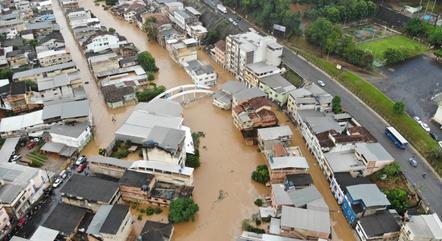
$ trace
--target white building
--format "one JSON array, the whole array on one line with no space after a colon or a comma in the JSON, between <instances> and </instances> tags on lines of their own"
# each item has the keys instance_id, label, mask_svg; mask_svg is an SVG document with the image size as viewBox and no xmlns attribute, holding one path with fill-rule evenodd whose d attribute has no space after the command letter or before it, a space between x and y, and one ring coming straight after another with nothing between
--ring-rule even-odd
<instances>
[{"instance_id":1,"label":"white building","mask_svg":"<svg viewBox=\"0 0 442 241\"><path fill-rule=\"evenodd\" d=\"M442 240L442 223L440 219L436 213L428 215L416 215L410 216L409 220L403 224L400 233L399 241L431 241Z\"/></svg>"},{"instance_id":2,"label":"white building","mask_svg":"<svg viewBox=\"0 0 442 241\"><path fill-rule=\"evenodd\" d=\"M288 97L287 104L287 108L290 113L294 113L300 110L314 110L322 112L327 112L331 111L331 104L333 96L328 93L314 83L310 83L300 88L290 92Z\"/></svg>"},{"instance_id":3,"label":"white building","mask_svg":"<svg viewBox=\"0 0 442 241\"><path fill-rule=\"evenodd\" d=\"M91 36L84 42L82 43L83 49L84 47L85 52L94 52L94 53L109 49L116 49L120 47L122 45L127 43L126 39L123 37L113 33L107 32L97 32Z\"/></svg>"},{"instance_id":4,"label":"white building","mask_svg":"<svg viewBox=\"0 0 442 241\"><path fill-rule=\"evenodd\" d=\"M44 50L37 53L37 58L41 66L45 67L60 64L69 62L72 60L71 57L70 53L65 49L58 50L48 49L49 50Z\"/></svg>"},{"instance_id":5,"label":"white building","mask_svg":"<svg viewBox=\"0 0 442 241\"><path fill-rule=\"evenodd\" d=\"M248 32L235 35L230 35L226 37L226 68L241 80L243 80L244 70L246 65L259 62L264 62L269 65L278 66L281 64L281 59L283 48L280 44L277 43L275 38L271 36L263 36L255 32Z\"/></svg>"},{"instance_id":6,"label":"white building","mask_svg":"<svg viewBox=\"0 0 442 241\"><path fill-rule=\"evenodd\" d=\"M172 163L168 163L160 161L143 160L133 162L129 169L134 171L148 173L154 175L157 180L178 185L193 186L193 173L194 169L189 167L184 167Z\"/></svg>"},{"instance_id":7,"label":"white building","mask_svg":"<svg viewBox=\"0 0 442 241\"><path fill-rule=\"evenodd\" d=\"M82 80L81 80L79 71L71 73L67 74L68 73L63 73L53 77L49 77L37 80L38 93L36 93L43 102L73 98L75 97L74 88L80 87L82 84Z\"/></svg>"},{"instance_id":8,"label":"white building","mask_svg":"<svg viewBox=\"0 0 442 241\"><path fill-rule=\"evenodd\" d=\"M198 60L193 60L191 61L186 62L182 65L184 65L185 70L192 79L193 83L197 85L202 85L212 87L216 84L217 78L217 74L214 70L212 66L209 64L204 64L202 63Z\"/></svg>"}]
</instances>

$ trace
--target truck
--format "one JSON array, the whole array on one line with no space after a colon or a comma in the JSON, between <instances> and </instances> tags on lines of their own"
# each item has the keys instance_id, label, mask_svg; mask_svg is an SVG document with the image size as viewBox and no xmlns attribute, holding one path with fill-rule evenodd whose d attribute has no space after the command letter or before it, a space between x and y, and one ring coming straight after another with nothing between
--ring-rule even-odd
<instances>
[{"instance_id":1,"label":"truck","mask_svg":"<svg viewBox=\"0 0 442 241\"><path fill-rule=\"evenodd\" d=\"M225 14L227 13L227 9L224 5L220 4L217 4L217 9L221 12Z\"/></svg>"}]
</instances>

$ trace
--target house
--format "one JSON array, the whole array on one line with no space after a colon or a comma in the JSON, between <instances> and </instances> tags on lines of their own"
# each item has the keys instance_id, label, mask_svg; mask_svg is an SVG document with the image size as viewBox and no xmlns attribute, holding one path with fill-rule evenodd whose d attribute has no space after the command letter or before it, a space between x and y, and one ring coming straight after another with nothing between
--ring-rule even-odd
<instances>
[{"instance_id":1,"label":"house","mask_svg":"<svg viewBox=\"0 0 442 241\"><path fill-rule=\"evenodd\" d=\"M270 175L270 179L272 183L278 183L283 181L286 175L299 174L305 174L308 170L309 166L304 156L285 156L281 157L268 157L268 163Z\"/></svg>"},{"instance_id":2,"label":"house","mask_svg":"<svg viewBox=\"0 0 442 241\"><path fill-rule=\"evenodd\" d=\"M313 182L311 175L307 173L302 173L304 174L290 174L286 175L283 182L284 186L285 189L288 190L292 188L299 189L305 188L310 186L314 183Z\"/></svg>"},{"instance_id":3,"label":"house","mask_svg":"<svg viewBox=\"0 0 442 241\"><path fill-rule=\"evenodd\" d=\"M202 63L198 60L192 60L187 62L183 63L184 68L187 73L192 79L193 83L196 85L200 85L205 86L212 87L216 84L217 78L217 74L214 70L212 66L209 64L204 64Z\"/></svg>"},{"instance_id":4,"label":"house","mask_svg":"<svg viewBox=\"0 0 442 241\"><path fill-rule=\"evenodd\" d=\"M208 32L207 28L204 27L201 22L197 22L190 24L186 25L186 31L188 35L197 40L200 41L207 37Z\"/></svg>"},{"instance_id":5,"label":"house","mask_svg":"<svg viewBox=\"0 0 442 241\"><path fill-rule=\"evenodd\" d=\"M358 220L355 229L358 236L360 240L365 241L369 241L373 240L380 241L394 240L398 240L400 232L400 226L393 214L389 210L385 210L368 216L365 216ZM399 220L402 218L396 213L397 216L399 216Z\"/></svg>"},{"instance_id":6,"label":"house","mask_svg":"<svg viewBox=\"0 0 442 241\"><path fill-rule=\"evenodd\" d=\"M439 93L433 100L437 105L438 107L432 119L434 121L440 125L442 129L442 93Z\"/></svg>"},{"instance_id":7,"label":"house","mask_svg":"<svg viewBox=\"0 0 442 241\"><path fill-rule=\"evenodd\" d=\"M11 240L9 241L37 241L41 240L48 241L55 241L62 236L64 235L62 234L60 234L60 232L56 230L44 227L45 226L38 226L38 227L30 238L31 239L27 239L16 236L13 236Z\"/></svg>"},{"instance_id":8,"label":"house","mask_svg":"<svg viewBox=\"0 0 442 241\"><path fill-rule=\"evenodd\" d=\"M132 163L128 169L136 171L150 174L154 175L157 180L162 182L171 183L176 185L193 186L193 173L194 169L189 167L177 165L172 163L168 163L160 161L156 161L148 160L150 161L140 160L141 161L136 161Z\"/></svg>"},{"instance_id":9,"label":"house","mask_svg":"<svg viewBox=\"0 0 442 241\"><path fill-rule=\"evenodd\" d=\"M20 219L25 216L30 209L40 198L44 194L44 190L48 188L50 184L49 178L52 174L40 169L7 162L0 162L0 178L2 181L0 185L0 205L2 205L9 217L13 219Z\"/></svg>"},{"instance_id":10,"label":"house","mask_svg":"<svg viewBox=\"0 0 442 241\"><path fill-rule=\"evenodd\" d=\"M62 73L58 75L51 77L42 78L37 80L38 95L36 92L35 96L42 100L42 102L46 102L59 100L76 99L85 99L86 96L80 91L76 91L76 89L82 89L82 82L79 71L68 73Z\"/></svg>"},{"instance_id":11,"label":"house","mask_svg":"<svg viewBox=\"0 0 442 241\"><path fill-rule=\"evenodd\" d=\"M141 103L137 104L134 110L126 121L115 133L116 139L125 141L129 140L133 143L143 147L143 160L154 160L183 165L187 151L192 151L184 144L189 142L191 136L183 130L182 108L180 104L173 101L162 99L156 99L148 103Z\"/></svg>"},{"instance_id":12,"label":"house","mask_svg":"<svg viewBox=\"0 0 442 241\"><path fill-rule=\"evenodd\" d=\"M186 29L186 26L190 24L198 21L198 17L194 15L187 10L185 9L181 9L183 10L179 10L173 11L170 15L169 13L169 17L173 23L177 26L183 31L187 30Z\"/></svg>"},{"instance_id":13,"label":"house","mask_svg":"<svg viewBox=\"0 0 442 241\"><path fill-rule=\"evenodd\" d=\"M245 88L233 93L232 94L232 107L234 107L250 100L255 98L262 97L266 97L266 94L257 88Z\"/></svg>"},{"instance_id":14,"label":"house","mask_svg":"<svg viewBox=\"0 0 442 241\"><path fill-rule=\"evenodd\" d=\"M374 184L358 184L360 185L346 186L347 193L341 206L343 210L344 215L347 219L350 224L353 224L357 218L374 214L380 211L386 210L387 207L391 205L385 194Z\"/></svg>"},{"instance_id":15,"label":"house","mask_svg":"<svg viewBox=\"0 0 442 241\"><path fill-rule=\"evenodd\" d=\"M40 131L46 127L42 119L43 111L39 110L24 114L9 117L5 117L0 120L0 133L3 138L7 137L16 136L20 136L32 131Z\"/></svg>"},{"instance_id":16,"label":"house","mask_svg":"<svg viewBox=\"0 0 442 241\"><path fill-rule=\"evenodd\" d=\"M295 207L304 208L312 204L321 204L324 210L328 209L327 205L326 205L324 200L319 192L314 185L310 185L304 188L299 187L299 189L294 188L290 188L284 184L279 183L277 184L272 184L272 191L271 196L272 206L278 210L279 210L284 206L290 206Z\"/></svg>"},{"instance_id":17,"label":"house","mask_svg":"<svg viewBox=\"0 0 442 241\"><path fill-rule=\"evenodd\" d=\"M98 174L107 176L119 179L123 176L127 169L131 167L132 163L126 160L116 159L118 158L107 157L99 155L95 155L97 156L88 156L88 163L89 171L95 174Z\"/></svg>"},{"instance_id":18,"label":"house","mask_svg":"<svg viewBox=\"0 0 442 241\"><path fill-rule=\"evenodd\" d=\"M261 80L263 78L270 75L275 75L280 73L281 71L278 67L271 65L267 64L264 62L258 62L256 63L252 63L245 65L243 81L248 87L254 87L258 88Z\"/></svg>"},{"instance_id":19,"label":"house","mask_svg":"<svg viewBox=\"0 0 442 241\"><path fill-rule=\"evenodd\" d=\"M108 53L101 54L92 56L88 58L88 62L89 66L94 74L96 73L113 70L114 69L118 69L120 66L119 61L121 57L116 54L116 53L112 52L108 52Z\"/></svg>"},{"instance_id":20,"label":"house","mask_svg":"<svg viewBox=\"0 0 442 241\"><path fill-rule=\"evenodd\" d=\"M198 41L192 38L184 39L177 39L173 38L175 39L170 39L165 41L166 45L166 49L168 50L169 54L174 61L178 63L183 65L186 62L194 60L197 60L197 55Z\"/></svg>"},{"instance_id":21,"label":"house","mask_svg":"<svg viewBox=\"0 0 442 241\"><path fill-rule=\"evenodd\" d=\"M294 113L300 110L314 110L322 112L327 112L331 111L331 104L333 97L322 89L322 88L318 86L314 83L310 83L305 85L301 88L291 91L289 94L287 102L287 108L290 113Z\"/></svg>"},{"instance_id":22,"label":"house","mask_svg":"<svg viewBox=\"0 0 442 241\"><path fill-rule=\"evenodd\" d=\"M330 216L328 211L322 211L307 209L298 208L294 207L283 206L281 211L280 228L280 234L281 236L297 238L304 239L323 239L328 240L331 234L331 225Z\"/></svg>"},{"instance_id":23,"label":"house","mask_svg":"<svg viewBox=\"0 0 442 241\"><path fill-rule=\"evenodd\" d=\"M158 27L158 29L157 42L163 47L167 47L168 43L170 44L172 40L173 41L178 41L182 40L187 39L187 38L186 34L178 31L174 28L173 28L172 24L164 24Z\"/></svg>"},{"instance_id":24,"label":"house","mask_svg":"<svg viewBox=\"0 0 442 241\"><path fill-rule=\"evenodd\" d=\"M255 129L269 127L277 125L278 121L276 116L272 109L275 105L265 97L256 97L240 104L232 108L232 112L233 122L236 128L242 131L247 131ZM235 94L234 97L235 100Z\"/></svg>"},{"instance_id":25,"label":"house","mask_svg":"<svg viewBox=\"0 0 442 241\"><path fill-rule=\"evenodd\" d=\"M38 106L30 104L26 83L23 81L19 82L11 82L5 85L1 88L3 93L1 97L3 104L4 108L10 110L15 113L31 110Z\"/></svg>"},{"instance_id":26,"label":"house","mask_svg":"<svg viewBox=\"0 0 442 241\"><path fill-rule=\"evenodd\" d=\"M118 204L112 205L104 205L100 206L91 221L85 233L88 235L88 240L93 241L104 241L123 240L127 240L132 229L132 224L133 222L128 205Z\"/></svg>"},{"instance_id":27,"label":"house","mask_svg":"<svg viewBox=\"0 0 442 241\"><path fill-rule=\"evenodd\" d=\"M274 146L276 144L281 143L287 147L290 143L292 139L293 135L293 133L289 126L285 125L282 125L282 126L263 128L258 129L257 134L258 132L257 136L258 144L262 152L265 152L271 150Z\"/></svg>"},{"instance_id":28,"label":"house","mask_svg":"<svg viewBox=\"0 0 442 241\"><path fill-rule=\"evenodd\" d=\"M44 67L66 63L72 61L70 53L65 49L53 50L55 49L47 49L49 50L44 50L37 52L37 58L41 66Z\"/></svg>"},{"instance_id":29,"label":"house","mask_svg":"<svg viewBox=\"0 0 442 241\"><path fill-rule=\"evenodd\" d=\"M35 81L40 78L49 77L57 75L63 72L66 73L77 71L77 70L76 66L74 62L69 62L61 64L45 67L40 67L27 70L19 72L13 74L13 80L16 81L31 80Z\"/></svg>"},{"instance_id":30,"label":"house","mask_svg":"<svg viewBox=\"0 0 442 241\"><path fill-rule=\"evenodd\" d=\"M352 122L345 122L341 122L347 126L347 127L339 133L337 129L333 129L316 134L316 137L322 150L325 152L340 150L344 145L351 148L343 148L346 149L352 149L351 146L357 143L373 143L377 142L376 138L365 128L361 126L357 126L356 122L350 121ZM342 114L339 115L343 116Z\"/></svg>"},{"instance_id":31,"label":"house","mask_svg":"<svg viewBox=\"0 0 442 241\"><path fill-rule=\"evenodd\" d=\"M92 176L86 176L74 174L65 184L60 191L61 197L63 203L91 210L95 213L101 205L107 204L111 205L117 203L120 197L120 194L118 188L118 183L116 182Z\"/></svg>"},{"instance_id":32,"label":"house","mask_svg":"<svg viewBox=\"0 0 442 241\"><path fill-rule=\"evenodd\" d=\"M132 66L123 68L118 67L107 71L97 72L94 73L97 81L99 85L103 86L112 85L118 85L119 87L126 86L132 86L136 88L140 87L142 85L146 85L148 76L144 69L139 65Z\"/></svg>"},{"instance_id":33,"label":"house","mask_svg":"<svg viewBox=\"0 0 442 241\"><path fill-rule=\"evenodd\" d=\"M235 240L238 241L301 241L298 239L290 238L278 236L279 235L265 234L259 234L251 232L243 231L241 235Z\"/></svg>"},{"instance_id":34,"label":"house","mask_svg":"<svg viewBox=\"0 0 442 241\"><path fill-rule=\"evenodd\" d=\"M88 123L89 125L93 125L92 119L92 115L89 104L89 100L78 100L80 101L75 101L55 103L46 105L43 108L41 117L40 117L43 122L47 124L57 123L58 122L67 124L71 123Z\"/></svg>"},{"instance_id":35,"label":"house","mask_svg":"<svg viewBox=\"0 0 442 241\"><path fill-rule=\"evenodd\" d=\"M154 175L147 173L139 172L131 170L127 170L119 182L119 186L123 201L128 202L146 204L152 204L165 207L169 206L170 202L179 197L192 197L193 187L181 185L180 186L170 183L159 181L155 179Z\"/></svg>"},{"instance_id":36,"label":"house","mask_svg":"<svg viewBox=\"0 0 442 241\"><path fill-rule=\"evenodd\" d=\"M92 137L92 133L91 129L87 123L81 123L73 125L72 124L68 125L64 124L60 125L55 125L45 132L43 136L46 141L46 143L41 147L40 151L57 154L61 156L68 157L72 157L75 153L79 153L86 145Z\"/></svg>"},{"instance_id":37,"label":"house","mask_svg":"<svg viewBox=\"0 0 442 241\"><path fill-rule=\"evenodd\" d=\"M246 89L246 86L242 83L238 81L232 80L230 80L221 85L219 90L213 95L213 105L225 110L229 110L231 108L233 95L234 94L242 90Z\"/></svg>"},{"instance_id":38,"label":"house","mask_svg":"<svg viewBox=\"0 0 442 241\"><path fill-rule=\"evenodd\" d=\"M296 89L296 87L289 82L283 77L279 74L273 74L275 75L271 75L261 78L260 80L259 87L262 91L266 93L269 99L275 102L280 106L284 106L287 102L288 96L290 92Z\"/></svg>"},{"instance_id":39,"label":"house","mask_svg":"<svg viewBox=\"0 0 442 241\"><path fill-rule=\"evenodd\" d=\"M152 221L147 220L144 225L142 230L137 240L142 241L168 241L172 240L174 230L174 226L170 223L163 223Z\"/></svg>"},{"instance_id":40,"label":"house","mask_svg":"<svg viewBox=\"0 0 442 241\"><path fill-rule=\"evenodd\" d=\"M442 223L440 219L436 213L431 214L423 215L411 215L408 220L405 221L402 226L400 232L399 241L425 241L442 240Z\"/></svg>"},{"instance_id":41,"label":"house","mask_svg":"<svg viewBox=\"0 0 442 241\"><path fill-rule=\"evenodd\" d=\"M38 45L47 49L51 49L53 50L63 48L65 47L64 39L60 32L53 32L49 34L41 37L41 38L38 39Z\"/></svg>"},{"instance_id":42,"label":"house","mask_svg":"<svg viewBox=\"0 0 442 241\"><path fill-rule=\"evenodd\" d=\"M242 81L244 80L244 73L247 64L262 62L275 67L280 65L283 47L276 42L276 38L269 36L263 36L256 32L247 32L234 35L230 35L226 37L226 68Z\"/></svg>"},{"instance_id":43,"label":"house","mask_svg":"<svg viewBox=\"0 0 442 241\"><path fill-rule=\"evenodd\" d=\"M214 46L210 51L211 55L215 61L215 62L219 64L224 68L225 66L226 44L224 40L220 40L216 42Z\"/></svg>"},{"instance_id":44,"label":"house","mask_svg":"<svg viewBox=\"0 0 442 241\"><path fill-rule=\"evenodd\" d=\"M77 233L82 222L85 220L88 213L87 209L69 205L62 203L58 203L53 210L49 215L42 225L42 226L59 232L59 236L60 235L67 240L70 240Z\"/></svg>"},{"instance_id":45,"label":"house","mask_svg":"<svg viewBox=\"0 0 442 241\"><path fill-rule=\"evenodd\" d=\"M125 68L133 66L139 65L139 63L137 57L138 56L128 56L130 57L123 58L118 61L119 65L121 68Z\"/></svg>"},{"instance_id":46,"label":"house","mask_svg":"<svg viewBox=\"0 0 442 241\"><path fill-rule=\"evenodd\" d=\"M127 43L126 39L123 37L115 33L113 33L106 31L97 31L85 41L81 44L85 52L92 52L94 53L109 49L117 49L122 45Z\"/></svg>"},{"instance_id":47,"label":"house","mask_svg":"<svg viewBox=\"0 0 442 241\"><path fill-rule=\"evenodd\" d=\"M29 60L25 50L23 49L18 49L7 53L6 56L8 62L10 67L14 69L16 69L22 66L25 66L29 64Z\"/></svg>"},{"instance_id":48,"label":"house","mask_svg":"<svg viewBox=\"0 0 442 241\"><path fill-rule=\"evenodd\" d=\"M63 8L66 9L74 8L74 9L79 7L78 0L60 0L60 2Z\"/></svg>"},{"instance_id":49,"label":"house","mask_svg":"<svg viewBox=\"0 0 442 241\"><path fill-rule=\"evenodd\" d=\"M112 84L111 85L107 85L102 87L101 89L104 99L106 103L109 108L113 109L125 106L132 104L137 103L136 92L134 87L132 86L123 86L117 87L116 85Z\"/></svg>"},{"instance_id":50,"label":"house","mask_svg":"<svg viewBox=\"0 0 442 241\"><path fill-rule=\"evenodd\" d=\"M354 176L349 172L346 172L342 173L334 173L332 180L330 184L330 188L333 194L337 200L338 204L342 204L347 193L347 187L350 186L362 184L372 184L368 177L358 176Z\"/></svg>"},{"instance_id":51,"label":"house","mask_svg":"<svg viewBox=\"0 0 442 241\"><path fill-rule=\"evenodd\" d=\"M4 238L11 230L12 229L12 225L11 220L4 206L0 205L0 238Z\"/></svg>"}]
</instances>

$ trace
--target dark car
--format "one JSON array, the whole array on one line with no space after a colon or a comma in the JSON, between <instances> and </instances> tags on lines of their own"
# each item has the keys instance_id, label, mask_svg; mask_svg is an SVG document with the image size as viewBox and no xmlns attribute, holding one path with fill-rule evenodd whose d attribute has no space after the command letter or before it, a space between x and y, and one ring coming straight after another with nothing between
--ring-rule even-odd
<instances>
[{"instance_id":1,"label":"dark car","mask_svg":"<svg viewBox=\"0 0 442 241\"><path fill-rule=\"evenodd\" d=\"M433 139L436 141L440 141L439 140L438 136L434 133L430 132L429 134L432 138Z\"/></svg>"},{"instance_id":2,"label":"dark car","mask_svg":"<svg viewBox=\"0 0 442 241\"><path fill-rule=\"evenodd\" d=\"M79 173L83 172L84 170L87 166L87 162L85 162L83 163L77 166L79 167L76 168L76 172Z\"/></svg>"}]
</instances>

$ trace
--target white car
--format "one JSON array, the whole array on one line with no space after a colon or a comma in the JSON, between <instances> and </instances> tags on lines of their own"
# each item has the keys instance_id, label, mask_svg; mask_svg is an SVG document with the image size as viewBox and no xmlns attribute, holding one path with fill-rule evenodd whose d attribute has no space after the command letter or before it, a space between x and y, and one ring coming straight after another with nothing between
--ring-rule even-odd
<instances>
[{"instance_id":1,"label":"white car","mask_svg":"<svg viewBox=\"0 0 442 241\"><path fill-rule=\"evenodd\" d=\"M442 141L439 141L438 143L441 148L442 148Z\"/></svg>"},{"instance_id":2,"label":"white car","mask_svg":"<svg viewBox=\"0 0 442 241\"><path fill-rule=\"evenodd\" d=\"M317 81L318 85L320 85L322 87L326 86L325 85L324 81L320 80Z\"/></svg>"},{"instance_id":3,"label":"white car","mask_svg":"<svg viewBox=\"0 0 442 241\"><path fill-rule=\"evenodd\" d=\"M239 25L236 23L238 22L233 21L232 24L235 26Z\"/></svg>"},{"instance_id":4,"label":"white car","mask_svg":"<svg viewBox=\"0 0 442 241\"><path fill-rule=\"evenodd\" d=\"M233 23L233 19L232 18L228 18L228 21L232 23Z\"/></svg>"},{"instance_id":5,"label":"white car","mask_svg":"<svg viewBox=\"0 0 442 241\"><path fill-rule=\"evenodd\" d=\"M420 124L423 129L428 132L432 131L431 130L430 128L426 123L422 122Z\"/></svg>"},{"instance_id":6,"label":"white car","mask_svg":"<svg viewBox=\"0 0 442 241\"><path fill-rule=\"evenodd\" d=\"M59 178L57 178L54 182L52 186L54 187L52 188L57 188L63 181L63 179Z\"/></svg>"},{"instance_id":7,"label":"white car","mask_svg":"<svg viewBox=\"0 0 442 241\"><path fill-rule=\"evenodd\" d=\"M413 117L413 118L416 122L420 123L421 121L420 122L420 117L416 116Z\"/></svg>"}]
</instances>

